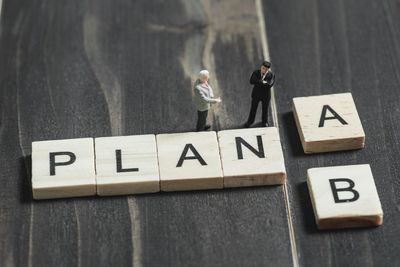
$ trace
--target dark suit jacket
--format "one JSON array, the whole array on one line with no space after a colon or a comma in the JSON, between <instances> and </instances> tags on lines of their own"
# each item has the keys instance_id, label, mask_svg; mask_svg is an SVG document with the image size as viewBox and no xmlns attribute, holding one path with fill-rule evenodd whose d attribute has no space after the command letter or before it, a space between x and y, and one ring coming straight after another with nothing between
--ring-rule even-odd
<instances>
[{"instance_id":1,"label":"dark suit jacket","mask_svg":"<svg viewBox=\"0 0 400 267\"><path fill-rule=\"evenodd\" d=\"M270 100L270 89L273 85L275 82L275 75L270 71L269 70L264 80L268 82L264 85L261 79L261 70L255 70L252 74L250 79L250 83L254 85L251 97L254 98L261 100Z\"/></svg>"}]
</instances>

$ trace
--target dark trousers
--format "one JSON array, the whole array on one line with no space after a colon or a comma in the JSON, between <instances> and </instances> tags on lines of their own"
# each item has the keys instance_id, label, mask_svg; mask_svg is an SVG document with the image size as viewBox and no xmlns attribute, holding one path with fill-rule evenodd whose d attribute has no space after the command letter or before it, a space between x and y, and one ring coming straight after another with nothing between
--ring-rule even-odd
<instances>
[{"instance_id":1,"label":"dark trousers","mask_svg":"<svg viewBox=\"0 0 400 267\"><path fill-rule=\"evenodd\" d=\"M208 114L208 110L204 110L206 111L198 111L198 117L196 130L198 131L202 131L205 130L207 116Z\"/></svg>"},{"instance_id":2,"label":"dark trousers","mask_svg":"<svg viewBox=\"0 0 400 267\"><path fill-rule=\"evenodd\" d=\"M262 104L262 123L267 123L268 121L268 117L269 99L266 99L252 98L250 113L248 119L247 124L251 125L252 124L254 123L255 118L259 102L263 103Z\"/></svg>"}]
</instances>

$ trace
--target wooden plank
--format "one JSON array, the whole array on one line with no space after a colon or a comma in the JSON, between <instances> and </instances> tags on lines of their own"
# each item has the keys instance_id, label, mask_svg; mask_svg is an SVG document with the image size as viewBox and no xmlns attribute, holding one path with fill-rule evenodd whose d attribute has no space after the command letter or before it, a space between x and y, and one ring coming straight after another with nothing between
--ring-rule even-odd
<instances>
[{"instance_id":1,"label":"wooden plank","mask_svg":"<svg viewBox=\"0 0 400 267\"><path fill-rule=\"evenodd\" d=\"M215 95L221 95L223 102L209 112L209 121L216 130L240 127L246 120L250 106L251 85L247 82L253 70L258 68L262 59L258 23L253 1L163 1L138 2L126 1L101 1L87 0L61 3L6 1L2 16L0 51L1 55L1 100L2 128L0 158L2 166L8 166L1 174L0 265L55 266L92 266L169 265L173 266L208 265L292 265L292 259L284 196L282 187L267 187L197 192L163 193L137 196L76 198L33 202L29 190L31 141L103 136L183 132L195 130L196 112L193 100L192 83L201 69L209 69Z\"/></svg>"},{"instance_id":2,"label":"wooden plank","mask_svg":"<svg viewBox=\"0 0 400 267\"><path fill-rule=\"evenodd\" d=\"M281 137L283 144L287 170L288 188L297 249L297 255L301 266L389 266L400 265L398 233L400 231L398 205L400 197L400 185L398 181L400 166L397 159L400 151L398 136L400 130L398 105L400 99L399 84L400 63L399 40L400 11L396 1L364 1L362 5L356 1L306 1L301 2L285 1L264 1L263 6L271 56L277 78L275 89L277 97ZM315 224L313 211L306 184L306 172L307 168L347 164L370 164L372 169L385 216L385 220L382 226L374 229L354 229L319 232ZM365 149L358 151L338 152L319 155L304 155L301 144L291 109L292 97L338 93L346 91L352 93L366 136Z\"/></svg>"},{"instance_id":3,"label":"wooden plank","mask_svg":"<svg viewBox=\"0 0 400 267\"><path fill-rule=\"evenodd\" d=\"M186 1L174 2L147 2L143 5L136 5L134 9L121 11L121 20L127 22L124 41L119 43L122 55L120 66L129 66L134 62L138 67L136 72L129 68L120 68L124 86L124 114L123 130L130 134L153 133L176 133L196 130L196 114L192 85L200 69L208 69L210 73L210 83L216 96L221 96L222 102L209 110L209 121L214 131L241 127L246 120L250 109L251 94L250 75L254 69L258 69L262 59L258 24L253 1ZM141 257L143 265L266 265L288 266L292 264L291 249L282 187L261 187L247 189L165 193L134 197L139 209ZM100 28L108 27L101 10L96 10ZM139 19L132 21L135 17L142 18L143 28L134 27ZM103 44L110 43L109 36L104 35Z\"/></svg>"},{"instance_id":4,"label":"wooden plank","mask_svg":"<svg viewBox=\"0 0 400 267\"><path fill-rule=\"evenodd\" d=\"M119 222L130 222L131 218L126 198L103 199L89 198L53 200L37 202L32 200L32 194L30 190L30 158L32 141L49 140L111 135L105 98L99 93L99 86L84 55L82 43L82 13L77 11L85 9L81 4L73 3L62 5L46 2L39 5L33 2L7 1L2 15L1 56L4 60L1 66L1 98L4 103L1 107L2 121L2 129L7 129L1 137L1 166L8 166L1 174L1 180L4 185L0 191L2 207L1 216L1 250L0 265L52 266L57 265L87 266L92 265L132 265L132 257L131 226Z\"/></svg>"}]
</instances>

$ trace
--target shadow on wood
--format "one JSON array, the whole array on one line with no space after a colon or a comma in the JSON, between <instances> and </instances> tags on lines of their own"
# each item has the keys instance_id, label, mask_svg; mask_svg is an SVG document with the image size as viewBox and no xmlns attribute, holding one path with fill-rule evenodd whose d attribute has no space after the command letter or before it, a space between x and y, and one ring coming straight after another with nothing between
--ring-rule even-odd
<instances>
[{"instance_id":1,"label":"shadow on wood","mask_svg":"<svg viewBox=\"0 0 400 267\"><path fill-rule=\"evenodd\" d=\"M304 155L302 146L301 145L300 138L298 133L297 128L293 114L293 112L287 112L282 115L281 126L283 129L282 133L283 132L286 136L285 136L288 141L289 146L291 147L285 150L292 154L289 156L297 157L302 156Z\"/></svg>"},{"instance_id":2,"label":"shadow on wood","mask_svg":"<svg viewBox=\"0 0 400 267\"><path fill-rule=\"evenodd\" d=\"M20 177L21 181L20 185L20 202L23 203L29 203L33 201L32 195L31 174L31 165L32 167L31 155L27 155L29 156L21 157L19 158L20 170Z\"/></svg>"}]
</instances>

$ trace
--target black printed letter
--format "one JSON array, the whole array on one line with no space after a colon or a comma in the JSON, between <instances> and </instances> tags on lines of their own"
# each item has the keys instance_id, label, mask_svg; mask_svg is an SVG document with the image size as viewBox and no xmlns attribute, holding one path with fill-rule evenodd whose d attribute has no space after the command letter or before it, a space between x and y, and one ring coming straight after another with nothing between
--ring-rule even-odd
<instances>
[{"instance_id":1,"label":"black printed letter","mask_svg":"<svg viewBox=\"0 0 400 267\"><path fill-rule=\"evenodd\" d=\"M257 137L258 149L259 150L257 150L240 137L235 137L236 143L237 153L238 159L243 159L242 144L246 147L252 152L260 158L265 158L264 150L263 148L262 137L258 135Z\"/></svg>"},{"instance_id":2,"label":"black printed letter","mask_svg":"<svg viewBox=\"0 0 400 267\"><path fill-rule=\"evenodd\" d=\"M359 199L359 195L358 191L354 190L355 183L350 179L346 178L336 178L334 179L329 179L332 192L334 197L335 203L350 202L351 202L355 201ZM338 192L341 191L345 191L352 192L354 196L350 199L339 199ZM345 182L349 183L349 187L343 188L336 188L335 182Z\"/></svg>"},{"instance_id":3,"label":"black printed letter","mask_svg":"<svg viewBox=\"0 0 400 267\"><path fill-rule=\"evenodd\" d=\"M184 161L184 160L191 159L197 159L200 163L202 166L207 165L207 164L197 151L192 144L186 144L178 162L176 167L181 167ZM191 150L194 155L195 156L186 156L189 149Z\"/></svg>"},{"instance_id":4,"label":"black printed letter","mask_svg":"<svg viewBox=\"0 0 400 267\"><path fill-rule=\"evenodd\" d=\"M50 163L50 174L51 176L55 175L55 167L57 166L61 166L70 165L75 162L76 158L75 154L71 152L51 152L49 153ZM62 155L68 156L71 158L67 161L63 162L55 162L55 157Z\"/></svg>"},{"instance_id":5,"label":"black printed letter","mask_svg":"<svg viewBox=\"0 0 400 267\"><path fill-rule=\"evenodd\" d=\"M325 120L337 119L338 120L344 125L345 125L349 124L339 115L328 105L324 105L322 111L319 124L319 127L324 127L324 124ZM328 110L334 115L331 117L326 117L326 111Z\"/></svg>"},{"instance_id":6,"label":"black printed letter","mask_svg":"<svg viewBox=\"0 0 400 267\"><path fill-rule=\"evenodd\" d=\"M136 172L140 170L137 168L125 168L127 169L122 168L122 166L121 151L122 150L118 149L114 152L116 152L116 160L117 168L117 172Z\"/></svg>"}]
</instances>

